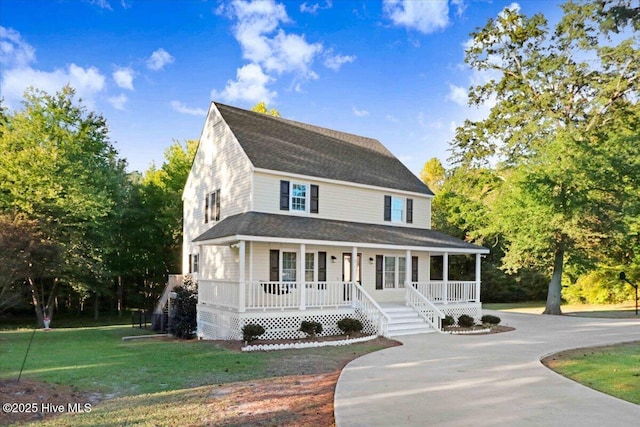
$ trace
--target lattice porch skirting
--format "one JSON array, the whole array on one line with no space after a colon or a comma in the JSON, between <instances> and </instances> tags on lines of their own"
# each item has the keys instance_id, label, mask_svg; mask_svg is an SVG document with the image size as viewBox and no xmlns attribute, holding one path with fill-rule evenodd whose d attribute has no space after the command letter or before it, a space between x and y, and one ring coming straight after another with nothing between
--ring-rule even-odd
<instances>
[{"instance_id":1,"label":"lattice porch skirting","mask_svg":"<svg viewBox=\"0 0 640 427\"><path fill-rule=\"evenodd\" d=\"M468 302L470 303L448 304L438 304L437 307L446 315L451 315L457 322L457 318L462 315L465 314L473 317L476 323L481 323L482 311L481 303L476 303Z\"/></svg>"},{"instance_id":2,"label":"lattice porch skirting","mask_svg":"<svg viewBox=\"0 0 640 427\"><path fill-rule=\"evenodd\" d=\"M223 340L242 340L242 327L247 324L259 324L267 331L259 338L270 340L303 338L305 334L299 331L302 321L313 321L320 322L324 328L320 336L338 335L342 333L337 326L337 322L346 317L356 318L364 324L363 333L378 334L377 327L370 322L363 313L354 308L322 309L322 310L247 312L240 313L202 305L198 305L197 319L198 323L198 337L202 339Z\"/></svg>"}]
</instances>

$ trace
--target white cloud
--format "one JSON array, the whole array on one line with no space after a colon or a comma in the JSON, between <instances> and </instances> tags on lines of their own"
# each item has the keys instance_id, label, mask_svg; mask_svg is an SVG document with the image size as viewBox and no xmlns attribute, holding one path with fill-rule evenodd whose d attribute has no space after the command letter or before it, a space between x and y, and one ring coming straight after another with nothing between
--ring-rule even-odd
<instances>
[{"instance_id":1,"label":"white cloud","mask_svg":"<svg viewBox=\"0 0 640 427\"><path fill-rule=\"evenodd\" d=\"M30 67L8 69L2 71L2 80L0 84L0 91L10 105L22 99L24 91L31 86L51 94L55 93L67 84L74 88L78 97L82 98L88 107L94 107L95 95L103 90L105 85L105 78L96 67L83 68L71 63L67 69L57 69L51 72L36 70Z\"/></svg>"},{"instance_id":2,"label":"white cloud","mask_svg":"<svg viewBox=\"0 0 640 427\"><path fill-rule=\"evenodd\" d=\"M119 87L130 90L134 90L133 83L135 72L130 68L119 68L112 75L113 79Z\"/></svg>"},{"instance_id":3,"label":"white cloud","mask_svg":"<svg viewBox=\"0 0 640 427\"><path fill-rule=\"evenodd\" d=\"M175 100L171 102L172 109L180 113L185 114L199 116L206 116L207 112L206 110L199 108L194 108L188 107L180 101Z\"/></svg>"},{"instance_id":4,"label":"white cloud","mask_svg":"<svg viewBox=\"0 0 640 427\"><path fill-rule=\"evenodd\" d=\"M260 65L252 63L244 66L238 69L235 81L229 80L225 88L220 92L213 90L211 94L212 99L221 99L227 102L244 101L254 103L263 101L268 104L277 96L276 92L268 90L267 85L272 82L272 78L268 75L264 73Z\"/></svg>"},{"instance_id":5,"label":"white cloud","mask_svg":"<svg viewBox=\"0 0 640 427\"><path fill-rule=\"evenodd\" d=\"M236 20L233 30L234 36L240 45L243 58L250 62L237 70L236 81L230 80L222 91L212 90L212 97L221 97L227 100L266 101L275 97L277 93L268 89L267 85L275 82L280 76L290 75L292 79L290 89L301 93L303 82L319 78L311 66L324 50L322 43L309 43L303 34L290 33L281 28L281 24L291 22L283 4L279 4L272 0L253 1L237 0L221 9L216 9L217 14L225 13L229 18ZM347 57L338 57L331 64L337 68L351 58ZM324 8L332 7L331 2L327 2Z\"/></svg>"},{"instance_id":6,"label":"white cloud","mask_svg":"<svg viewBox=\"0 0 640 427\"><path fill-rule=\"evenodd\" d=\"M447 94L446 99L452 101L457 104L463 106L468 106L468 95L467 90L463 87L451 84L449 84L449 93Z\"/></svg>"},{"instance_id":7,"label":"white cloud","mask_svg":"<svg viewBox=\"0 0 640 427\"><path fill-rule=\"evenodd\" d=\"M356 57L355 55L342 55L338 54L334 55L332 49L330 49L325 52L325 56L324 65L332 70L337 71L341 68L341 66L347 63L351 63L355 61Z\"/></svg>"},{"instance_id":8,"label":"white cloud","mask_svg":"<svg viewBox=\"0 0 640 427\"><path fill-rule=\"evenodd\" d=\"M392 20L395 25L414 29L424 34L428 34L447 27L449 24L449 9L448 0L417 1L407 0L384 0L383 5L383 9L386 15Z\"/></svg>"},{"instance_id":9,"label":"white cloud","mask_svg":"<svg viewBox=\"0 0 640 427\"><path fill-rule=\"evenodd\" d=\"M305 1L300 7L300 11L303 13L308 13L314 15L318 14L318 10L324 10L332 8L333 5L331 0L326 0L324 6L322 6L318 3L314 3L313 5L308 5Z\"/></svg>"},{"instance_id":10,"label":"white cloud","mask_svg":"<svg viewBox=\"0 0 640 427\"><path fill-rule=\"evenodd\" d=\"M20 34L13 29L0 26L0 61L3 65L3 68L20 67L26 66L35 61L35 49L23 40Z\"/></svg>"},{"instance_id":11,"label":"white cloud","mask_svg":"<svg viewBox=\"0 0 640 427\"><path fill-rule=\"evenodd\" d=\"M113 10L109 1L107 0L89 0L89 3L93 5L97 6L100 8L109 10Z\"/></svg>"},{"instance_id":12,"label":"white cloud","mask_svg":"<svg viewBox=\"0 0 640 427\"><path fill-rule=\"evenodd\" d=\"M458 17L462 17L467 8L467 5L466 0L451 0L451 4L456 7L456 16Z\"/></svg>"},{"instance_id":13,"label":"white cloud","mask_svg":"<svg viewBox=\"0 0 640 427\"><path fill-rule=\"evenodd\" d=\"M121 110L125 110L125 105L128 101L128 97L124 94L120 94L120 95L114 97L110 97L108 98L108 102L116 109Z\"/></svg>"},{"instance_id":14,"label":"white cloud","mask_svg":"<svg viewBox=\"0 0 640 427\"><path fill-rule=\"evenodd\" d=\"M102 91L105 87L105 78L96 67L83 68L72 63L67 68L59 68L52 71L44 71L35 69L30 65L36 60L35 49L22 39L21 35L16 30L0 27L0 53L3 66L0 72L0 91L8 106L13 107L21 100L26 89L31 86L53 95L64 86L69 85L75 89L77 96L81 98L89 108L93 107L96 94Z\"/></svg>"},{"instance_id":15,"label":"white cloud","mask_svg":"<svg viewBox=\"0 0 640 427\"><path fill-rule=\"evenodd\" d=\"M174 57L165 50L163 48L159 48L151 54L150 58L146 61L147 68L156 71L162 70L165 66L174 62Z\"/></svg>"},{"instance_id":16,"label":"white cloud","mask_svg":"<svg viewBox=\"0 0 640 427\"><path fill-rule=\"evenodd\" d=\"M369 111L363 110L358 110L355 106L353 108L352 106L352 111L356 117L364 117L369 115L370 114Z\"/></svg>"}]
</instances>

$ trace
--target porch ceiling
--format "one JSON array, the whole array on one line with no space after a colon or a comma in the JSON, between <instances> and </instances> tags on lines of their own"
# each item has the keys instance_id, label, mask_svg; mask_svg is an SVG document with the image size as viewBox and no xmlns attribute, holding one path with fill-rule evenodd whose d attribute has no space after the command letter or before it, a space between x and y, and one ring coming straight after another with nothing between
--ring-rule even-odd
<instances>
[{"instance_id":1,"label":"porch ceiling","mask_svg":"<svg viewBox=\"0 0 640 427\"><path fill-rule=\"evenodd\" d=\"M434 230L360 223L300 216L282 215L253 212L247 212L226 218L201 235L195 238L192 242L204 244L222 244L237 240L282 242L315 244L335 246L349 246L422 250L464 253L489 253L488 249L467 242Z\"/></svg>"}]
</instances>

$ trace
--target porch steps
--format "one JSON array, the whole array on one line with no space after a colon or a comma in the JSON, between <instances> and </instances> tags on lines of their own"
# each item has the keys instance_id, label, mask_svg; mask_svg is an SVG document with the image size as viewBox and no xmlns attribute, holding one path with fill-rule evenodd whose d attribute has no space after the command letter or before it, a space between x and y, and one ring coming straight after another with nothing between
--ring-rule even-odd
<instances>
[{"instance_id":1,"label":"porch steps","mask_svg":"<svg viewBox=\"0 0 640 427\"><path fill-rule=\"evenodd\" d=\"M411 308L403 305L385 305L381 307L390 318L388 325L388 332L390 337L436 332Z\"/></svg>"}]
</instances>

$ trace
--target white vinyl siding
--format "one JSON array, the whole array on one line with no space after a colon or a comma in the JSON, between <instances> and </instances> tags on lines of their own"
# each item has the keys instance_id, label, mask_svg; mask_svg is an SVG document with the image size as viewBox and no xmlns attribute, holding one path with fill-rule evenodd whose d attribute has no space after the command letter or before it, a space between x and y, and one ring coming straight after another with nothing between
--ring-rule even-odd
<instances>
[{"instance_id":1,"label":"white vinyl siding","mask_svg":"<svg viewBox=\"0 0 640 427\"><path fill-rule=\"evenodd\" d=\"M220 120L215 106L212 105L202 134L197 152L183 194L183 272L189 271L188 254L196 252L196 246L192 243L193 239L208 230L213 224L209 217L209 222L205 223L206 196L215 189L223 189L220 193L220 220L230 216L250 210L251 202L251 163L226 124ZM201 258L201 267L206 265L205 260Z\"/></svg>"},{"instance_id":2,"label":"white vinyl siding","mask_svg":"<svg viewBox=\"0 0 640 427\"><path fill-rule=\"evenodd\" d=\"M280 209L280 181L285 180L294 183L304 183L315 184L319 186L319 214L313 214L314 218L332 219L374 224L390 225L389 221L385 222L383 216L383 203L384 195L391 195L400 198L404 201L408 198L413 199L413 223L391 223L395 226L407 226L417 228L430 228L431 203L430 198L413 193L409 195L383 189L379 190L319 181L309 180L260 172L254 172L254 211L260 212L281 214L285 213Z\"/></svg>"}]
</instances>

